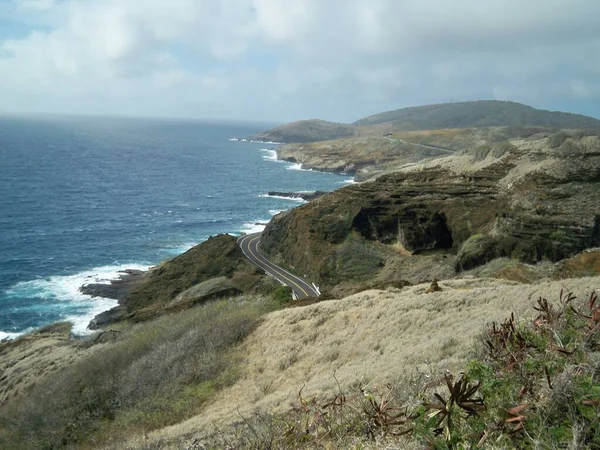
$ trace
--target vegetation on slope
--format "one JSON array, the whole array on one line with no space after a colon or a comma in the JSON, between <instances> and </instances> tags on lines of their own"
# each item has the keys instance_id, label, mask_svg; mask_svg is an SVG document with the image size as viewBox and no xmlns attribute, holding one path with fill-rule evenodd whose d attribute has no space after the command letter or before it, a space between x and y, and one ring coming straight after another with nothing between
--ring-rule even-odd
<instances>
[{"instance_id":1,"label":"vegetation on slope","mask_svg":"<svg viewBox=\"0 0 600 450\"><path fill-rule=\"evenodd\" d=\"M246 259L233 236L222 234L213 237L171 260L166 261L152 271L145 282L136 288L126 296L123 302L134 319L138 320L151 318L157 316L167 307L172 307L179 310L193 305L193 302L184 301L170 304L176 297L189 289L202 283L224 276L229 282L223 285L222 289L216 290L209 296L205 296L200 300L205 301L213 298L233 295L233 291L242 292L254 292L261 291L266 278Z\"/></svg>"},{"instance_id":2,"label":"vegetation on slope","mask_svg":"<svg viewBox=\"0 0 600 450\"><path fill-rule=\"evenodd\" d=\"M538 315L532 320L517 321L513 315L500 324L494 323L487 329L479 346L479 356L471 361L459 378L447 373L436 380L412 380L421 387L390 386L378 392L361 383L345 392L338 384L338 392L327 401L304 397L300 390L295 408L284 414L261 414L246 422L227 443L230 449L381 448L423 448L450 449L461 448L600 448L600 304L594 292L585 300L578 300L570 293L561 292L558 304L554 305L540 296L536 309Z\"/></svg>"},{"instance_id":3,"label":"vegetation on slope","mask_svg":"<svg viewBox=\"0 0 600 450\"><path fill-rule=\"evenodd\" d=\"M392 122L400 130L419 130L453 128L484 127L499 126L538 126L552 128L584 128L600 129L600 120L582 115L542 110L518 103L507 101L475 101L471 102L450 103L420 106L400 109L377 114L359 120L353 123L360 126L380 124Z\"/></svg>"},{"instance_id":4,"label":"vegetation on slope","mask_svg":"<svg viewBox=\"0 0 600 450\"><path fill-rule=\"evenodd\" d=\"M219 389L235 382L242 357L236 350L236 346L258 323L261 316L275 307L271 301L253 297L239 297L234 299L220 300L200 306L179 314L166 315L154 321L136 325L119 333L117 341L103 346L62 370L39 381L25 397L19 398L0 407L0 448L23 449L84 447L104 445L115 448L130 434L140 434L175 423L198 413L206 400Z\"/></svg>"},{"instance_id":5,"label":"vegetation on slope","mask_svg":"<svg viewBox=\"0 0 600 450\"><path fill-rule=\"evenodd\" d=\"M549 129L600 129L600 120L583 115L542 110L514 102L504 101L475 101L469 102L438 104L405 108L381 113L363 118L351 124L340 124L317 120L304 120L281 126L252 136L253 139L291 143L303 143L353 137L378 136L389 133L422 130L474 128L493 127L543 127Z\"/></svg>"},{"instance_id":6,"label":"vegetation on slope","mask_svg":"<svg viewBox=\"0 0 600 450\"><path fill-rule=\"evenodd\" d=\"M250 138L256 140L292 143L311 142L321 140L327 140L350 137L354 135L355 131L353 126L349 125L313 119L314 120L303 120L280 126L262 133L258 133Z\"/></svg>"}]
</instances>

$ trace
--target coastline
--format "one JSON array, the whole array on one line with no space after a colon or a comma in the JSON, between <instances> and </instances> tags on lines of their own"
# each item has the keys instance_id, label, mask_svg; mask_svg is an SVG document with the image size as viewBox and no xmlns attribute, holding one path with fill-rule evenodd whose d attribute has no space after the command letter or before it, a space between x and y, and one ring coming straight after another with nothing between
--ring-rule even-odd
<instances>
[{"instance_id":1,"label":"coastline","mask_svg":"<svg viewBox=\"0 0 600 450\"><path fill-rule=\"evenodd\" d=\"M122 302L125 296L146 280L148 275L152 272L152 267L148 266L136 268L136 263L129 265L122 265L117 271L119 277L114 276L115 267L112 267L113 275L105 276L100 268L94 268L66 276L55 276L35 281L35 283L53 284L43 288L49 290L51 286L61 296L64 289L55 289L64 283L69 283L69 292L65 292L66 298L74 297L79 301L89 301L91 305L90 313L85 318L81 316L69 316L50 322L45 326L66 320L76 324L73 335L86 335L100 328L106 324L127 317L127 312ZM259 196L286 200L286 204L269 209L270 217L259 218L245 222L236 232L240 234L253 232L263 228L274 215L309 201L337 188L333 186L328 186L326 191L274 191L266 192ZM326 170L301 168L299 164L279 159L276 148L256 149L270 152L272 154L263 156L263 160L284 163L286 170L316 171L336 175L348 175L342 172L335 172ZM40 327L34 327L14 333L7 332L2 339L13 340L36 331ZM162 260L166 261L176 257L191 248L181 248L180 252ZM343 179L333 182L340 186L354 180ZM276 142L260 142L267 144L281 145ZM318 181L314 186L319 187Z\"/></svg>"},{"instance_id":2,"label":"coastline","mask_svg":"<svg viewBox=\"0 0 600 450\"><path fill-rule=\"evenodd\" d=\"M99 329L103 326L116 321L125 319L128 313L127 308L123 305L123 301L128 294L137 287L144 283L155 268L154 266L145 271L134 269L126 269L122 271L117 280L110 280L110 284L93 283L82 285L78 290L83 294L95 298L99 297L112 299L118 301L118 305L97 314L88 324L87 329L91 331Z\"/></svg>"}]
</instances>

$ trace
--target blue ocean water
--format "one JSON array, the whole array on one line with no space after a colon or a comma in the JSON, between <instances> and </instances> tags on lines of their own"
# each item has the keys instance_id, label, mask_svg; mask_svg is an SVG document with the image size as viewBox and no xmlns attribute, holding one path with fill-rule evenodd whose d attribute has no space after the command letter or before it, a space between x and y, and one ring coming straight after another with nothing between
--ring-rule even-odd
<instances>
[{"instance_id":1,"label":"blue ocean water","mask_svg":"<svg viewBox=\"0 0 600 450\"><path fill-rule=\"evenodd\" d=\"M332 190L349 181L349 177L301 170L298 166L277 161L269 144L230 141L231 137L246 136L269 127L265 124L212 123L191 121L93 118L48 118L0 117L0 338L13 337L28 330L60 320L73 320L76 332L83 333L94 315L115 305L117 301L87 297L78 291L81 285L91 282L107 282L118 277L118 270L143 269L177 255L217 233L239 234L256 230L278 212L298 205L295 201L264 196L269 191Z\"/></svg>"}]
</instances>

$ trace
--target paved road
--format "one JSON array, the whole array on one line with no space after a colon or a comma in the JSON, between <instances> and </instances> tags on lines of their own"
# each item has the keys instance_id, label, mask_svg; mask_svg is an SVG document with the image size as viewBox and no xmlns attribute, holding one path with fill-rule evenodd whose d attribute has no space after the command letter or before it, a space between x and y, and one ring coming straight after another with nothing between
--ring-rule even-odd
<instances>
[{"instance_id":1,"label":"paved road","mask_svg":"<svg viewBox=\"0 0 600 450\"><path fill-rule=\"evenodd\" d=\"M259 267L282 283L291 288L299 299L310 297L319 297L319 292L315 289L311 283L304 279L294 275L269 261L263 256L259 249L261 233L255 233L240 237L237 242L243 253L251 262Z\"/></svg>"},{"instance_id":2,"label":"paved road","mask_svg":"<svg viewBox=\"0 0 600 450\"><path fill-rule=\"evenodd\" d=\"M420 147L425 148L437 150L447 153L451 154L455 154L457 152L454 150L440 147L423 144L406 141L401 139L397 139L384 136L384 139L386 139L392 142L400 142L406 144Z\"/></svg>"}]
</instances>

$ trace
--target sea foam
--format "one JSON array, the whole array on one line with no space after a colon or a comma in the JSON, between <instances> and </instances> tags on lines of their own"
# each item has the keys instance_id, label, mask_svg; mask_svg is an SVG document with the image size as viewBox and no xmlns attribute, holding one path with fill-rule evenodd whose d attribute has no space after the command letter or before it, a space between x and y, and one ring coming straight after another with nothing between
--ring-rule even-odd
<instances>
[{"instance_id":1,"label":"sea foam","mask_svg":"<svg viewBox=\"0 0 600 450\"><path fill-rule=\"evenodd\" d=\"M291 201L299 203L307 203L307 201L299 197L289 197L273 195L265 194L260 194L259 197L264 198L273 198L283 200Z\"/></svg>"},{"instance_id":2,"label":"sea foam","mask_svg":"<svg viewBox=\"0 0 600 450\"><path fill-rule=\"evenodd\" d=\"M117 305L117 300L99 297L93 298L80 292L79 287L88 284L109 284L114 280L118 280L125 270L129 269L136 270L146 270L151 266L139 264L121 264L117 265L104 266L84 271L71 275L59 275L27 281L19 282L5 292L8 297L36 298L43 301L34 307L41 310L49 308L60 311L60 319L73 322L73 333L79 335L89 333L87 327L89 323L96 315ZM30 330L26 330L18 333L0 331L0 339L7 337L14 338Z\"/></svg>"},{"instance_id":3,"label":"sea foam","mask_svg":"<svg viewBox=\"0 0 600 450\"><path fill-rule=\"evenodd\" d=\"M264 231L266 224L263 224L264 221L258 220L250 222L248 222L244 223L240 231L242 233L249 234L256 233Z\"/></svg>"},{"instance_id":4,"label":"sea foam","mask_svg":"<svg viewBox=\"0 0 600 450\"><path fill-rule=\"evenodd\" d=\"M280 162L285 162L278 159L276 151L271 149L262 149L260 150L268 154L262 156L263 159L267 161Z\"/></svg>"}]
</instances>

